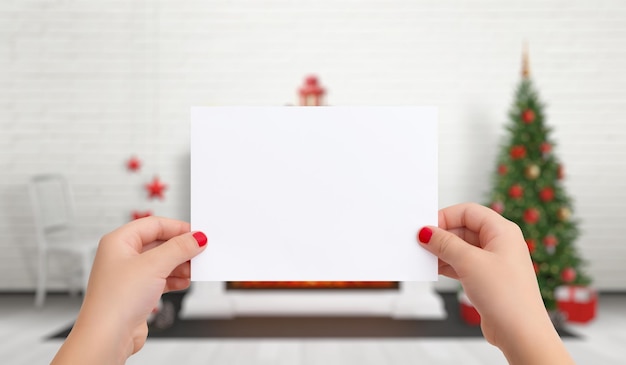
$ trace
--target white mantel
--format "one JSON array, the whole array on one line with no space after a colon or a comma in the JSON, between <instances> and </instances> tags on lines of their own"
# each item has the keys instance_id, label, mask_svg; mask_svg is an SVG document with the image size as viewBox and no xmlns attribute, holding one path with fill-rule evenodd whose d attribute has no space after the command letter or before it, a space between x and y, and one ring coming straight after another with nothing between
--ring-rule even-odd
<instances>
[{"instance_id":1,"label":"white mantel","mask_svg":"<svg viewBox=\"0 0 626 365\"><path fill-rule=\"evenodd\" d=\"M387 316L394 318L415 319L444 319L446 315L443 300L434 290L431 282L402 282L398 290L381 289L329 290L318 289L308 290L227 290L224 282L193 282L190 291L185 297L180 315L184 319L211 318L227 318L242 315L291 316L289 315Z\"/></svg>"}]
</instances>

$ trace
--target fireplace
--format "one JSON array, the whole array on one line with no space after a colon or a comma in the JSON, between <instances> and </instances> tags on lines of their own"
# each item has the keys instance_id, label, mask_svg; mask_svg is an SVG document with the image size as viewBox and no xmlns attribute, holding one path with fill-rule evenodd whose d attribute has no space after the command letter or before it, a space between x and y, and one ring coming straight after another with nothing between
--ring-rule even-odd
<instances>
[{"instance_id":1,"label":"fireplace","mask_svg":"<svg viewBox=\"0 0 626 365\"><path fill-rule=\"evenodd\" d=\"M443 319L446 315L442 299L434 290L431 282L192 282L190 292L185 296L180 315L184 319L215 318L229 318L239 316L381 316L396 318Z\"/></svg>"},{"instance_id":2,"label":"fireplace","mask_svg":"<svg viewBox=\"0 0 626 365\"><path fill-rule=\"evenodd\" d=\"M226 283L226 290L278 290L282 289L287 290L351 290L368 289L391 290L395 290L399 289L399 282L395 281L230 281Z\"/></svg>"}]
</instances>

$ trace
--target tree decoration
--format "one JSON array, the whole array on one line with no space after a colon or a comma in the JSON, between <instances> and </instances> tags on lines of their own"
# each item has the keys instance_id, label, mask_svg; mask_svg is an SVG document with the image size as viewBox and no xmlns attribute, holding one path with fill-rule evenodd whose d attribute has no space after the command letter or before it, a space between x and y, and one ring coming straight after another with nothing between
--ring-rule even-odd
<instances>
[{"instance_id":1,"label":"tree decoration","mask_svg":"<svg viewBox=\"0 0 626 365\"><path fill-rule=\"evenodd\" d=\"M504 211L504 204L500 201L496 201L491 204L491 209L500 214L502 214Z\"/></svg>"},{"instance_id":2,"label":"tree decoration","mask_svg":"<svg viewBox=\"0 0 626 365\"><path fill-rule=\"evenodd\" d=\"M132 156L127 162L127 169L132 172L137 172L141 167L141 162L136 156Z\"/></svg>"},{"instance_id":3,"label":"tree decoration","mask_svg":"<svg viewBox=\"0 0 626 365\"><path fill-rule=\"evenodd\" d=\"M526 148L522 145L516 145L511 147L510 155L513 160L518 160L524 158L526 155Z\"/></svg>"},{"instance_id":4,"label":"tree decoration","mask_svg":"<svg viewBox=\"0 0 626 365\"><path fill-rule=\"evenodd\" d=\"M523 217L524 221L529 224L535 224L540 219L540 215L539 211L535 208L529 208L525 210Z\"/></svg>"},{"instance_id":5,"label":"tree decoration","mask_svg":"<svg viewBox=\"0 0 626 365\"><path fill-rule=\"evenodd\" d=\"M571 211L566 207L562 207L557 210L557 218L561 221L567 221L570 219L571 215Z\"/></svg>"},{"instance_id":6,"label":"tree decoration","mask_svg":"<svg viewBox=\"0 0 626 365\"><path fill-rule=\"evenodd\" d=\"M507 165L503 164L500 164L498 167L498 174L501 175L505 175L507 173L508 169Z\"/></svg>"},{"instance_id":7,"label":"tree decoration","mask_svg":"<svg viewBox=\"0 0 626 365\"><path fill-rule=\"evenodd\" d=\"M529 124L533 122L535 119L535 114L533 110L531 109L527 109L523 111L522 115L522 119L524 122L525 123Z\"/></svg>"},{"instance_id":8,"label":"tree decoration","mask_svg":"<svg viewBox=\"0 0 626 365\"><path fill-rule=\"evenodd\" d=\"M540 169L538 165L534 164L529 164L524 170L524 176L530 180L534 180L538 178L540 174Z\"/></svg>"},{"instance_id":9,"label":"tree decoration","mask_svg":"<svg viewBox=\"0 0 626 365\"><path fill-rule=\"evenodd\" d=\"M159 180L158 176L155 176L151 182L145 185L145 187L148 192L148 198L152 199L155 198L164 199L164 190L168 187Z\"/></svg>"},{"instance_id":10,"label":"tree decoration","mask_svg":"<svg viewBox=\"0 0 626 365\"><path fill-rule=\"evenodd\" d=\"M558 242L557 238L553 235L549 235L545 237L544 236L543 242L547 252L552 255L553 253L554 255L556 248L556 244L557 246Z\"/></svg>"},{"instance_id":11,"label":"tree decoration","mask_svg":"<svg viewBox=\"0 0 626 365\"><path fill-rule=\"evenodd\" d=\"M541 201L546 202L551 202L554 198L554 189L553 189L550 187L546 187L542 188L539 194Z\"/></svg>"},{"instance_id":12,"label":"tree decoration","mask_svg":"<svg viewBox=\"0 0 626 365\"><path fill-rule=\"evenodd\" d=\"M509 123L506 127L508 133L497 158L496 170L493 175L493 188L487 200L490 207L496 211L502 210L502 216L516 223L521 229L532 257L542 297L548 310L556 309L555 290L558 286L565 285L586 286L591 281L582 268L584 262L579 256L574 245L578 235L577 220L572 217L572 203L562 183L564 177L563 166L557 158L550 134L554 130L546 124L544 105L530 76L527 53L524 53L521 79L516 90L514 100L508 113Z\"/></svg>"},{"instance_id":13,"label":"tree decoration","mask_svg":"<svg viewBox=\"0 0 626 365\"><path fill-rule=\"evenodd\" d=\"M522 197L524 193L524 191L522 187L518 184L514 184L516 185L511 186L508 193L510 197L514 199L518 199Z\"/></svg>"},{"instance_id":14,"label":"tree decoration","mask_svg":"<svg viewBox=\"0 0 626 365\"><path fill-rule=\"evenodd\" d=\"M572 283L576 278L577 274L575 269L571 267L566 267L561 273L561 279L566 283Z\"/></svg>"}]
</instances>

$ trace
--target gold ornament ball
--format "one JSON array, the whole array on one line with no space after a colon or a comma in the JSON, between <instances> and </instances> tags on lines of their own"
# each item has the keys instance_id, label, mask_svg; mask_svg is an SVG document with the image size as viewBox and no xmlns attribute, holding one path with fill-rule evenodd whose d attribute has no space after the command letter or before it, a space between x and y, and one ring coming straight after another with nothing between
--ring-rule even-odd
<instances>
[{"instance_id":1,"label":"gold ornament ball","mask_svg":"<svg viewBox=\"0 0 626 365\"><path fill-rule=\"evenodd\" d=\"M562 207L557 210L557 218L562 221L568 221L571 216L571 212L568 208L564 207Z\"/></svg>"},{"instance_id":2,"label":"gold ornament ball","mask_svg":"<svg viewBox=\"0 0 626 365\"><path fill-rule=\"evenodd\" d=\"M532 164L527 166L524 170L524 173L527 178L533 180L539 177L540 173L540 167L534 164Z\"/></svg>"}]
</instances>

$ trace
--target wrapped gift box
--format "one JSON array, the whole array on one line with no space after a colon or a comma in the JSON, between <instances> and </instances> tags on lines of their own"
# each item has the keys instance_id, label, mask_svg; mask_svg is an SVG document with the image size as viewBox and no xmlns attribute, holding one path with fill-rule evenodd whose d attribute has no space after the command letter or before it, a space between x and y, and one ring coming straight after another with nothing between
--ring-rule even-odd
<instances>
[{"instance_id":1,"label":"wrapped gift box","mask_svg":"<svg viewBox=\"0 0 626 365\"><path fill-rule=\"evenodd\" d=\"M481 321L480 315L467 296L464 291L460 291L458 295L459 304L460 308L460 314L462 318L467 324L472 325L479 325Z\"/></svg>"},{"instance_id":2,"label":"wrapped gift box","mask_svg":"<svg viewBox=\"0 0 626 365\"><path fill-rule=\"evenodd\" d=\"M597 293L593 288L582 286L558 286L555 291L555 297L557 301L557 307L565 316L568 321L579 323L587 323L595 317L597 309Z\"/></svg>"}]
</instances>

